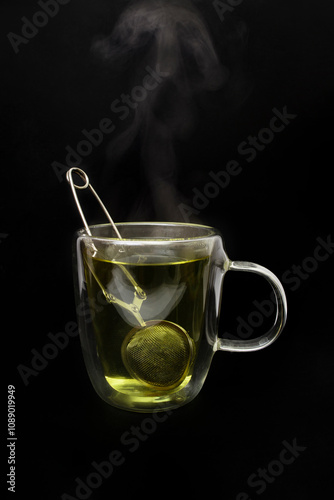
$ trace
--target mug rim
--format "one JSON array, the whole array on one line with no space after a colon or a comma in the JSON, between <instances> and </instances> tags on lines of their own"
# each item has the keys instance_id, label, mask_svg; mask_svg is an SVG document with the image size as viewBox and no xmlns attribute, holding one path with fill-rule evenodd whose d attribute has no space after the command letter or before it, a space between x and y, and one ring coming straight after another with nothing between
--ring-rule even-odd
<instances>
[{"instance_id":1,"label":"mug rim","mask_svg":"<svg viewBox=\"0 0 334 500\"><path fill-rule=\"evenodd\" d=\"M215 236L221 236L218 230L212 226L200 224L179 222L139 221L133 222L119 222L115 223L116 227L120 229L120 226L144 226L151 227L149 226L187 227L207 231L207 234L194 235L187 237L165 237L161 235L157 237L151 236L125 237L120 240L117 236L101 236L92 234L92 235L87 234L86 229L82 228L76 231L76 236L101 241L124 241L128 242L133 241L138 241L169 242L173 241L178 242L205 239ZM88 226L91 231L95 228L112 227L110 223L102 223L100 224L93 224Z\"/></svg>"}]
</instances>

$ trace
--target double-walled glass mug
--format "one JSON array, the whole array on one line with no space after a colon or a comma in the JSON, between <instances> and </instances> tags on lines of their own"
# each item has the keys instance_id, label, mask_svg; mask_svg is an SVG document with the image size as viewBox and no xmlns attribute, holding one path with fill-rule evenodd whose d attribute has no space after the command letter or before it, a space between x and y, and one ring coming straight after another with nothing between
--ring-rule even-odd
<instances>
[{"instance_id":1,"label":"double-walled glass mug","mask_svg":"<svg viewBox=\"0 0 334 500\"><path fill-rule=\"evenodd\" d=\"M115 224L123 239L118 238L111 224L89 226L89 231L82 229L76 233L74 251L76 305L81 343L88 374L96 391L107 403L122 409L140 412L162 411L179 407L191 401L200 391L206 378L215 351L253 351L267 347L277 339L285 324L287 312L286 298L282 285L275 275L266 268L250 262L232 261L227 256L220 233L215 228L194 224L145 222ZM251 340L233 340L218 338L218 328L223 280L227 271L247 271L263 276L273 288L277 311L273 326L266 334Z\"/></svg>"}]
</instances>

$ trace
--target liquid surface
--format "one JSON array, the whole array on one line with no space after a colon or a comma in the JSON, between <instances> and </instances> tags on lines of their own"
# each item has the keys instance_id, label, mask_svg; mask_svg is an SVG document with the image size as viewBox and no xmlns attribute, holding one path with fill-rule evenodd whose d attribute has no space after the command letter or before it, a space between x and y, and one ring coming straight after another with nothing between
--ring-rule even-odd
<instances>
[{"instance_id":1,"label":"liquid surface","mask_svg":"<svg viewBox=\"0 0 334 500\"><path fill-rule=\"evenodd\" d=\"M85 254L84 259L88 298L90 306L98 354L103 368L105 379L112 388L135 399L141 396L145 397L173 394L189 383L201 336L206 296L208 273L208 259L167 261L165 257L153 256L132 256L130 262L101 260ZM135 285L146 294L145 300L138 300ZM137 314L131 309L135 305Z\"/></svg>"}]
</instances>

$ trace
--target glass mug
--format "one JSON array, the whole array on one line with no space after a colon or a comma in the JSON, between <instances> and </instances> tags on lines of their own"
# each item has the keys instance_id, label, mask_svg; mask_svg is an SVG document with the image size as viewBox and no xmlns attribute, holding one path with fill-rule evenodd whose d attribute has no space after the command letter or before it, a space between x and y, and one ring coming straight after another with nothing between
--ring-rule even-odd
<instances>
[{"instance_id":1,"label":"glass mug","mask_svg":"<svg viewBox=\"0 0 334 500\"><path fill-rule=\"evenodd\" d=\"M271 271L254 263L229 260L224 247L222 237L216 229L204 225L177 223L138 222L116 224L122 239L117 238L111 224L89 226L89 234L83 229L76 233L74 251L75 286L76 306L80 337L86 367L91 381L96 391L104 401L121 409L140 412L166 411L188 403L200 392L207 375L215 351L253 351L267 347L276 340L285 325L287 313L286 297L281 283ZM223 280L227 271L247 271L263 276L273 288L277 310L274 324L268 332L255 339L243 340L222 339L218 337L218 328Z\"/></svg>"}]
</instances>

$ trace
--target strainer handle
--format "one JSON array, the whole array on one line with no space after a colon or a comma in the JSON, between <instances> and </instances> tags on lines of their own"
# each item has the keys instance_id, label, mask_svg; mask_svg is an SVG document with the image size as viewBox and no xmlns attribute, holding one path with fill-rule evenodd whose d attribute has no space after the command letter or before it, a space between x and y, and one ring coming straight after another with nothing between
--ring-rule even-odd
<instances>
[{"instance_id":1,"label":"strainer handle","mask_svg":"<svg viewBox=\"0 0 334 500\"><path fill-rule=\"evenodd\" d=\"M274 292L276 307L276 316L274 324L268 332L255 339L247 340L240 340L224 339L220 338L217 346L219 350L236 352L251 351L262 349L268 346L277 339L285 325L287 314L287 305L286 296L282 285L278 278L270 271L266 268L255 263L240 261L230 261L229 263L228 270L237 271L244 271L254 273L264 277L270 284Z\"/></svg>"},{"instance_id":2,"label":"strainer handle","mask_svg":"<svg viewBox=\"0 0 334 500\"><path fill-rule=\"evenodd\" d=\"M67 171L66 178L71 188L73 196L86 231L89 236L93 236L91 232L82 209L77 195L76 190L83 190L89 188L99 203L115 232L118 238L122 241L122 238L114 222L102 201L90 183L88 176L83 170L77 167L73 167ZM146 300L146 294L139 286L134 279L131 274L123 265L119 264L119 267L127 277L134 287L135 291L135 303L131 304L124 303L126 308L130 308L133 312L133 306L138 309L138 313L135 313L136 317L142 318L139 313L140 306L143 300ZM75 173L83 180L84 184L80 185L75 184L73 180L73 174ZM103 286L91 268L90 269L102 290L106 297L106 293ZM93 242L92 247L97 254L97 250ZM146 323L141 319L140 323ZM111 301L117 301L116 299ZM118 301L120 303L123 301Z\"/></svg>"},{"instance_id":3,"label":"strainer handle","mask_svg":"<svg viewBox=\"0 0 334 500\"><path fill-rule=\"evenodd\" d=\"M76 190L82 190L88 187L91 191L100 205L105 214L113 228L119 239L123 239L122 238L114 222L102 201L90 183L88 176L83 170L77 167L73 167L66 172L66 178L71 187L73 196L75 200L77 207L87 233L90 237L92 235L88 225L82 209L77 195ZM73 178L74 173L78 175L85 183L82 185L78 185L74 183Z\"/></svg>"}]
</instances>

